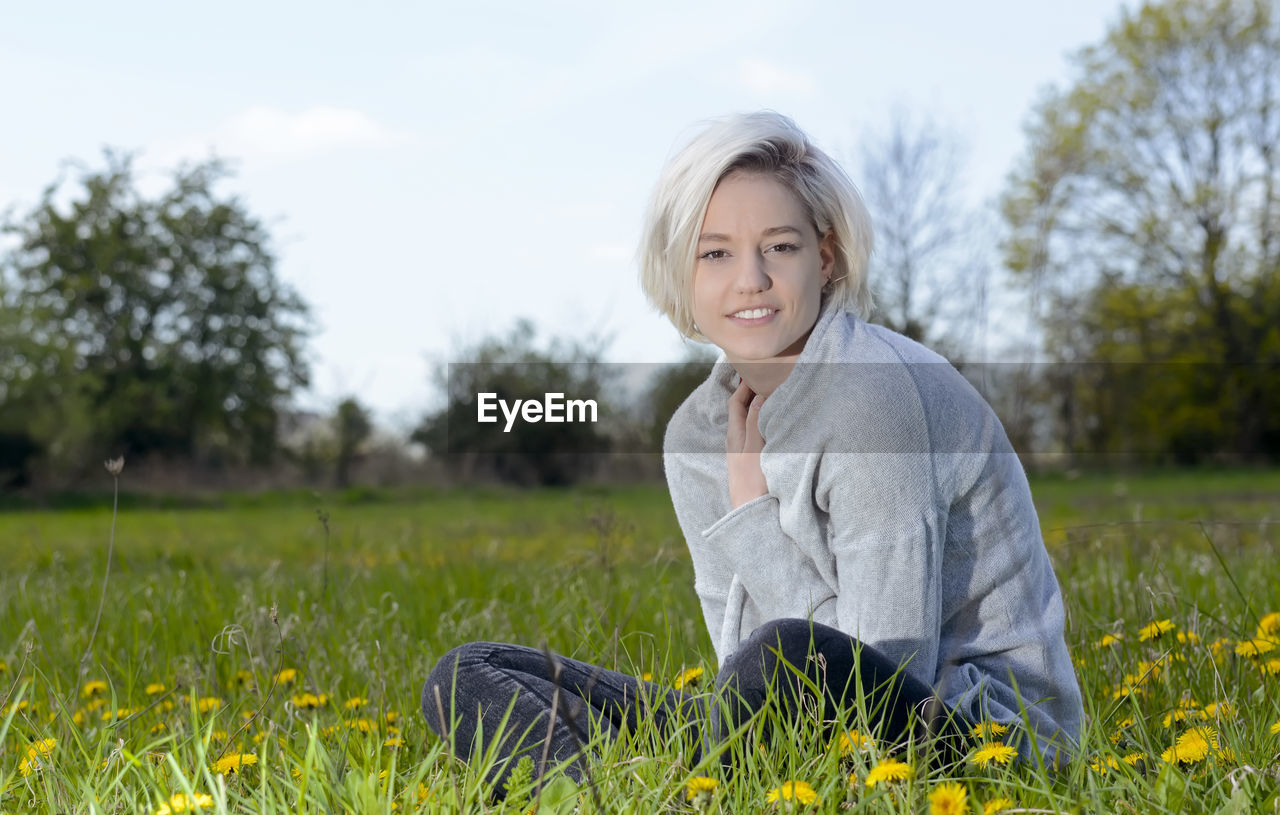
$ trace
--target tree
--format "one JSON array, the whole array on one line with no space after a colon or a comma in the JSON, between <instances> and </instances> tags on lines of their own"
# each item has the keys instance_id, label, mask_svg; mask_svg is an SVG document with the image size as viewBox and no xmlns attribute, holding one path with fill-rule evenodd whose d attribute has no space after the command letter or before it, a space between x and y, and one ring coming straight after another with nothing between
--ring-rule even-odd
<instances>
[{"instance_id":1,"label":"tree","mask_svg":"<svg viewBox=\"0 0 1280 815\"><path fill-rule=\"evenodd\" d=\"M435 377L447 403L427 416L410 437L444 460L453 476L465 480L476 478L494 479L520 485L568 485L590 476L612 444L599 419L610 415L605 390L611 373L601 360L604 344L600 342L580 343L556 338L545 351L538 348L533 323L520 319L505 337L490 337L461 352L462 362L438 366ZM477 421L480 394L492 394L491 406L501 400L512 406L516 400L542 400L549 393L563 394L565 399L592 401L597 405L595 420L556 423L515 421L508 432L502 412L494 407L495 424Z\"/></svg>"},{"instance_id":2,"label":"tree","mask_svg":"<svg viewBox=\"0 0 1280 815\"><path fill-rule=\"evenodd\" d=\"M966 155L963 146L947 129L932 119L914 120L905 112L897 109L886 132L867 131L860 143L859 184L875 224L876 246L871 272L876 289L877 319L889 327L919 341L948 346L959 346L958 327L980 316L985 283L985 265L979 262L969 242L979 223L962 199L960 182Z\"/></svg>"},{"instance_id":3,"label":"tree","mask_svg":"<svg viewBox=\"0 0 1280 815\"><path fill-rule=\"evenodd\" d=\"M22 218L5 222L2 230L16 237L17 245L0 260L0 332L7 326L24 338L25 351L0 353L0 366L8 366L0 413L29 428L27 435L46 455L66 445L62 421L40 429L38 411L57 414L67 403L82 407L87 448L75 451L87 463L111 454L193 457L204 461L267 462L275 452L278 409L309 376L301 348L308 329L306 303L277 277L267 231L237 198L219 197L214 186L229 174L221 162L211 161L178 169L168 190L152 199L137 191L130 157L107 151L105 169L86 171L72 190L61 178L46 188L37 206Z\"/></svg>"},{"instance_id":4,"label":"tree","mask_svg":"<svg viewBox=\"0 0 1280 815\"><path fill-rule=\"evenodd\" d=\"M1247 456L1280 455L1280 408L1276 378L1280 363L1280 287L1280 156L1280 17L1268 0L1171 0L1124 13L1102 42L1079 53L1080 77L1070 89L1051 91L1032 115L1027 157L1013 175L1001 205L1011 234L1004 248L1006 263L1035 290L1051 353L1059 361L1106 360L1164 364L1164 377L1187 376L1181 387L1144 391L1145 405L1164 417L1192 405L1202 421L1193 433L1207 452L1213 445ZM1065 407L1077 420L1107 428L1134 424L1131 416L1099 415L1078 405ZM1166 453L1181 443L1165 438ZM1218 418L1204 421L1206 409Z\"/></svg>"},{"instance_id":5,"label":"tree","mask_svg":"<svg viewBox=\"0 0 1280 815\"><path fill-rule=\"evenodd\" d=\"M367 441L372 431L372 423L366 409L352 396L342 400L335 411L334 426L336 441L335 483L340 488L348 487L350 482L350 472L361 446Z\"/></svg>"}]
</instances>

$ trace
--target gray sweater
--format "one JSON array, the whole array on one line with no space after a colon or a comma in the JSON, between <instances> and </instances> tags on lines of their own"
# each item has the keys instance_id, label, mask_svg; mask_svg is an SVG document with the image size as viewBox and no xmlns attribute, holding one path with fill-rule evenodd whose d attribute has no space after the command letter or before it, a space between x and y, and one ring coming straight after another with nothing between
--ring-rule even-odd
<instances>
[{"instance_id":1,"label":"gray sweater","mask_svg":"<svg viewBox=\"0 0 1280 815\"><path fill-rule=\"evenodd\" d=\"M664 442L664 464L675 511L692 554L696 590L720 662L760 625L777 618L811 618L861 639L901 664L970 721L1021 721L1023 708L1043 750L1049 739L1078 741L1082 715L1081 695L1063 636L1064 614L1060 591L1044 545L1025 474L996 415L974 388L943 358L908 338L825 305L794 369L760 408L759 427L765 442L760 462L770 492L735 509L730 503L724 445L735 372L723 358L671 418Z\"/></svg>"}]
</instances>

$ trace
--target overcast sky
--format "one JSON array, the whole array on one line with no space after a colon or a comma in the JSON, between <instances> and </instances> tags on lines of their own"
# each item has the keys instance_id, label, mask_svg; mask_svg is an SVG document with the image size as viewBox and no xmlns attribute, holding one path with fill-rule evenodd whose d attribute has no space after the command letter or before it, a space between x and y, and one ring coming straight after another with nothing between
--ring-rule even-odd
<instances>
[{"instance_id":1,"label":"overcast sky","mask_svg":"<svg viewBox=\"0 0 1280 815\"><path fill-rule=\"evenodd\" d=\"M1032 0L675 3L525 2L416 3L224 2L199 4L123 1L26 3L5 10L0 28L0 76L7 77L0 140L0 210L26 211L68 157L99 166L104 145L139 151L139 165L152 186L180 161L218 155L234 160L237 176L224 184L272 227L281 275L313 306L318 330L310 344L315 384L304 403L323 409L354 393L392 422L410 420L427 401L432 360L454 360L459 345L508 328L519 315L534 319L544 335L611 334L610 358L619 362L678 360L683 349L673 328L648 308L637 283L634 254L644 204L664 160L701 119L765 107L788 114L851 170L860 133L885 124L895 106L946 121L971 147L967 189L974 202L992 199L1024 147L1022 125L1042 89L1071 79L1070 54L1101 37L1123 7L1117 0L1078 0L1070 4Z\"/></svg>"}]
</instances>

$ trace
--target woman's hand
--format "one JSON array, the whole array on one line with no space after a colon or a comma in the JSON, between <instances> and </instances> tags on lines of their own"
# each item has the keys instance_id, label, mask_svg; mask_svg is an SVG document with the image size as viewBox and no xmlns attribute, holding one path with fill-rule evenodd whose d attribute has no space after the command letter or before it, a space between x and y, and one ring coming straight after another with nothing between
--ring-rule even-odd
<instances>
[{"instance_id":1,"label":"woman's hand","mask_svg":"<svg viewBox=\"0 0 1280 815\"><path fill-rule=\"evenodd\" d=\"M729 489L732 506L736 508L768 493L768 488L761 466L761 452L764 442L758 427L759 409L765 398L755 394L743 381L730 398L728 404L729 419L726 443Z\"/></svg>"}]
</instances>

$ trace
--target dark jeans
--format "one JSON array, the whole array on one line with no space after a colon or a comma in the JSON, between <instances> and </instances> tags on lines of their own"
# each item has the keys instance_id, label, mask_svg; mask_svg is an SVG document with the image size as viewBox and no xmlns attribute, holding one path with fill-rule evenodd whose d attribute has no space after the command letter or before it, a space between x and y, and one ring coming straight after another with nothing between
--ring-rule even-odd
<instances>
[{"instance_id":1,"label":"dark jeans","mask_svg":"<svg viewBox=\"0 0 1280 815\"><path fill-rule=\"evenodd\" d=\"M449 652L433 669L423 688L422 705L427 724L463 758L493 748L498 759L488 777L497 796L519 757L530 756L537 770L543 753L551 710L559 711L550 730L549 764L571 760L565 771L577 781L583 780L581 749L596 727L616 738L623 730L633 730L642 718L651 719L665 739L685 736L692 747L690 763L698 761L698 743L716 744L768 704L775 705L785 721L812 714L819 702L796 674L801 673L823 691L824 719L833 719L836 709L851 712L860 692L877 737L890 745L933 734L942 760L958 760L966 748L963 722L951 715L926 685L906 674L876 650L837 630L805 620L783 619L761 626L723 663L716 685L721 702L706 709L704 699L624 674L522 646L482 642L466 644ZM691 723L707 732L678 732L677 722ZM496 746L488 742L506 718L501 742Z\"/></svg>"}]
</instances>

